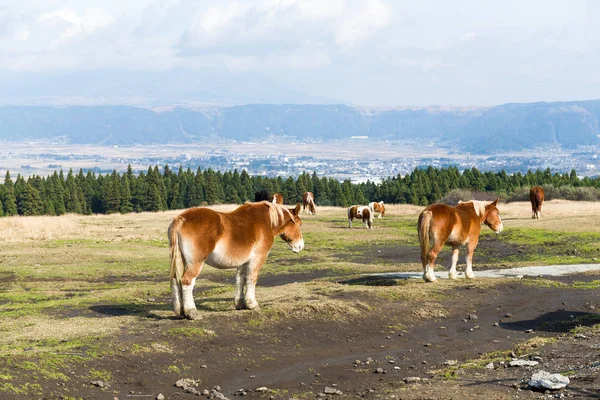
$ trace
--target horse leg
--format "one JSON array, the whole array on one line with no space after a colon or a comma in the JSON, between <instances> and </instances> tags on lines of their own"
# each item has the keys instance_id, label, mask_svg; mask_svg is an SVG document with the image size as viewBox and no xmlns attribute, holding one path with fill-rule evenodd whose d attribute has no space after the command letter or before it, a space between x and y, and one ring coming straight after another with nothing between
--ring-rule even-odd
<instances>
[{"instance_id":1,"label":"horse leg","mask_svg":"<svg viewBox=\"0 0 600 400\"><path fill-rule=\"evenodd\" d=\"M478 237L476 240L470 241L467 242L467 246L466 267L465 272L466 278L470 279L474 279L474 274L472 268L472 263L473 255L478 243Z\"/></svg>"},{"instance_id":2,"label":"horse leg","mask_svg":"<svg viewBox=\"0 0 600 400\"><path fill-rule=\"evenodd\" d=\"M349 226L348 224L348 228L352 228L352 220L350 217L348 220Z\"/></svg>"},{"instance_id":3,"label":"horse leg","mask_svg":"<svg viewBox=\"0 0 600 400\"><path fill-rule=\"evenodd\" d=\"M183 312L184 316L189 319L194 320L202 318L197 311L193 296L193 291L196 280L199 275L203 265L203 261L196 261L187 264L186 269L182 277L182 290Z\"/></svg>"},{"instance_id":4,"label":"horse leg","mask_svg":"<svg viewBox=\"0 0 600 400\"><path fill-rule=\"evenodd\" d=\"M268 250L263 254L254 256L247 265L247 270L245 282L245 292L244 297L246 308L250 310L259 310L260 307L255 297L255 288L258 277L259 272L263 265L265 261L268 254Z\"/></svg>"},{"instance_id":5,"label":"horse leg","mask_svg":"<svg viewBox=\"0 0 600 400\"><path fill-rule=\"evenodd\" d=\"M244 297L244 287L246 279L247 273L247 268L248 266L247 263L237 268L236 281L236 286L235 305L237 310L241 310L246 309L246 305Z\"/></svg>"},{"instance_id":6,"label":"horse leg","mask_svg":"<svg viewBox=\"0 0 600 400\"><path fill-rule=\"evenodd\" d=\"M452 279L456 279L457 277L457 273L456 269L458 261L459 255L459 246L457 245L453 245L452 248L452 263L449 272L449 278Z\"/></svg>"},{"instance_id":7,"label":"horse leg","mask_svg":"<svg viewBox=\"0 0 600 400\"><path fill-rule=\"evenodd\" d=\"M437 279L434 273L435 262L437 257L439 253L443 247L443 243L439 243L435 242L432 246L427 255L427 264L424 269L424 273L423 278L426 282L433 282L437 280Z\"/></svg>"}]
</instances>

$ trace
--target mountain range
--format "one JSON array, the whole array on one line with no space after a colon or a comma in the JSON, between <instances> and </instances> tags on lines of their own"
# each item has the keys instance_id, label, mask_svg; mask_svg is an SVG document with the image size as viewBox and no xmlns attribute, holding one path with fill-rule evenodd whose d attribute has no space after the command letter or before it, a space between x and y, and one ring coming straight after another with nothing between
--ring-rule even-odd
<instances>
[{"instance_id":1,"label":"mountain range","mask_svg":"<svg viewBox=\"0 0 600 400\"><path fill-rule=\"evenodd\" d=\"M80 106L60 106L8 105L0 106L0 140L13 142L45 140L60 141L75 144L121 145L181 143L191 143L206 140L253 140L279 137L324 140L351 138L353 136L368 136L370 140L433 140L443 144L452 145L473 153L490 153L528 149L548 145L572 148L582 145L600 145L600 100L565 102L544 102L521 104L507 104L485 108L421 107L383 108L354 107L340 104L299 105L295 104L255 104L224 106L175 106L161 107L114 105Z\"/></svg>"}]
</instances>

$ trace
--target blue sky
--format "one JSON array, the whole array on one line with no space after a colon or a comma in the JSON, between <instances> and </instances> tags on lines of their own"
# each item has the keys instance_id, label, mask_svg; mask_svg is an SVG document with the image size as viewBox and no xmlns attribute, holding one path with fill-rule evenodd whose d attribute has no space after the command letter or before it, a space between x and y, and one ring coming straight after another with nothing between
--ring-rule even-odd
<instances>
[{"instance_id":1,"label":"blue sky","mask_svg":"<svg viewBox=\"0 0 600 400\"><path fill-rule=\"evenodd\" d=\"M160 85L150 80L185 71L211 71L211 91L219 91L218 79L230 82L238 89L227 98L232 102L252 102L261 86L249 82L273 82L271 91L291 91L289 95L274 98L296 99L300 102L339 101L350 104L370 106L431 105L494 105L499 103L590 99L600 97L600 1L511 1L267 0L245 1L140 0L1 0L0 5L0 91L10 89L15 99L21 99L19 81L34 82L39 94L29 86L27 98L49 96L53 89L42 87L59 74L61 85L69 85L69 76L118 81L132 73L151 84ZM82 78L73 78L73 87L60 94L63 102L86 103L86 97L94 96L110 104L117 95L109 91L90 94L82 89ZM139 85L118 93L120 103L124 98L145 99L144 89ZM301 92L312 97L294 95Z\"/></svg>"}]
</instances>

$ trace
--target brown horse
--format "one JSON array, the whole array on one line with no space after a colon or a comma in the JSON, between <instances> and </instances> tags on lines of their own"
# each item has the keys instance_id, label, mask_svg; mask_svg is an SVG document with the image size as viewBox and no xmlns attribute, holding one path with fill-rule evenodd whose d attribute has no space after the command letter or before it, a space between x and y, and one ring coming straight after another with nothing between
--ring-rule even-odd
<instances>
[{"instance_id":1,"label":"brown horse","mask_svg":"<svg viewBox=\"0 0 600 400\"><path fill-rule=\"evenodd\" d=\"M455 208L444 204L436 204L429 206L419 215L418 224L418 230L421 253L421 258L424 272L423 279L428 282L432 282L436 280L434 269L436 258L446 242L452 246L452 262L449 272L449 279L456 279L457 275L456 268L459 252L459 246L467 244L467 251L465 276L470 279L474 277L472 269L472 260L474 251L478 243L481 226L483 222L498 234L504 229L497 207L498 199L492 202L475 201L460 202Z\"/></svg>"},{"instance_id":2,"label":"brown horse","mask_svg":"<svg viewBox=\"0 0 600 400\"><path fill-rule=\"evenodd\" d=\"M171 283L175 313L191 319L199 318L193 297L193 288L205 262L218 269L237 268L235 304L237 309L255 309L260 308L255 298L255 287L258 275L274 242L275 237L279 235L290 247L295 252L299 252L305 247L301 230L302 221L299 216L300 203L293 209L288 209L280 205L264 201L259 203L247 203L228 213L214 211L208 208L190 208L174 218L168 230L171 264Z\"/></svg>"},{"instance_id":3,"label":"brown horse","mask_svg":"<svg viewBox=\"0 0 600 400\"><path fill-rule=\"evenodd\" d=\"M375 214L375 213L379 213L378 218L383 218L385 215L385 206L383 201L379 201L381 202L373 202L369 203L369 208L374 218Z\"/></svg>"},{"instance_id":4,"label":"brown horse","mask_svg":"<svg viewBox=\"0 0 600 400\"><path fill-rule=\"evenodd\" d=\"M303 212L309 214L316 215L316 208L314 200L314 196L312 192L307 192L303 193L302 198ZM305 210L308 208L308 211Z\"/></svg>"},{"instance_id":5,"label":"brown horse","mask_svg":"<svg viewBox=\"0 0 600 400\"><path fill-rule=\"evenodd\" d=\"M348 218L349 228L352 228L352 219L362 219L363 223L363 227L366 228L372 229L373 221L373 215L370 211L369 206L360 206L354 205L349 207L347 212Z\"/></svg>"},{"instance_id":6,"label":"brown horse","mask_svg":"<svg viewBox=\"0 0 600 400\"><path fill-rule=\"evenodd\" d=\"M533 212L532 219L540 219L541 215L541 211L542 205L544 201L544 189L540 186L535 186L530 189L529 196L532 208L532 214Z\"/></svg>"},{"instance_id":7,"label":"brown horse","mask_svg":"<svg viewBox=\"0 0 600 400\"><path fill-rule=\"evenodd\" d=\"M282 205L284 201L281 193L277 193L273 196L272 203L273 203Z\"/></svg>"}]
</instances>

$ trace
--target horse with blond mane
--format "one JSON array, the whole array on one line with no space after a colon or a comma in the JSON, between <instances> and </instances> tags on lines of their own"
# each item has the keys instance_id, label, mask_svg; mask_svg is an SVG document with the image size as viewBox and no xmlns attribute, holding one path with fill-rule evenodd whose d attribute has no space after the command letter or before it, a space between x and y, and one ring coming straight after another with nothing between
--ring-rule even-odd
<instances>
[{"instance_id":1,"label":"horse with blond mane","mask_svg":"<svg viewBox=\"0 0 600 400\"><path fill-rule=\"evenodd\" d=\"M316 208L314 200L314 194L311 192L304 192L302 196L302 200L303 212L309 214L316 215Z\"/></svg>"},{"instance_id":2,"label":"horse with blond mane","mask_svg":"<svg viewBox=\"0 0 600 400\"><path fill-rule=\"evenodd\" d=\"M541 211L542 205L544 201L544 189L540 186L535 186L530 189L529 196L532 208L532 214L533 212L532 219L541 219Z\"/></svg>"},{"instance_id":3,"label":"horse with blond mane","mask_svg":"<svg viewBox=\"0 0 600 400\"><path fill-rule=\"evenodd\" d=\"M300 203L292 210L277 204L264 201L259 203L245 203L232 212L219 212L206 208L191 208L175 217L169 227L168 232L171 266L171 282L174 310L178 316L184 316L189 319L199 319L193 296L194 285L205 263L219 269L237 268L235 304L237 309L258 309L259 306L255 298L255 288L259 272L265 261L276 236L280 236L295 253L299 252L305 247L301 230Z\"/></svg>"},{"instance_id":4,"label":"horse with blond mane","mask_svg":"<svg viewBox=\"0 0 600 400\"><path fill-rule=\"evenodd\" d=\"M284 202L283 197L281 193L277 193L273 195L272 203L283 205Z\"/></svg>"},{"instance_id":5,"label":"horse with blond mane","mask_svg":"<svg viewBox=\"0 0 600 400\"><path fill-rule=\"evenodd\" d=\"M465 276L470 279L474 277L472 266L473 253L478 243L481 228L481 224L485 224L498 234L504 229L497 207L498 199L492 202L487 202L474 200L465 202L460 201L456 208L443 204L434 204L429 206L419 214L418 225L418 231L423 269L423 279L427 282L432 282L436 280L434 269L436 258L446 243L452 246L452 262L449 272L449 279L456 279L457 275L456 268L458 262L459 246L466 244L467 250Z\"/></svg>"},{"instance_id":6,"label":"horse with blond mane","mask_svg":"<svg viewBox=\"0 0 600 400\"><path fill-rule=\"evenodd\" d=\"M374 218L375 214L375 213L379 213L378 217L376 217L382 219L385 215L385 206L383 201L379 201L381 202L370 202L369 204L369 208Z\"/></svg>"}]
</instances>

